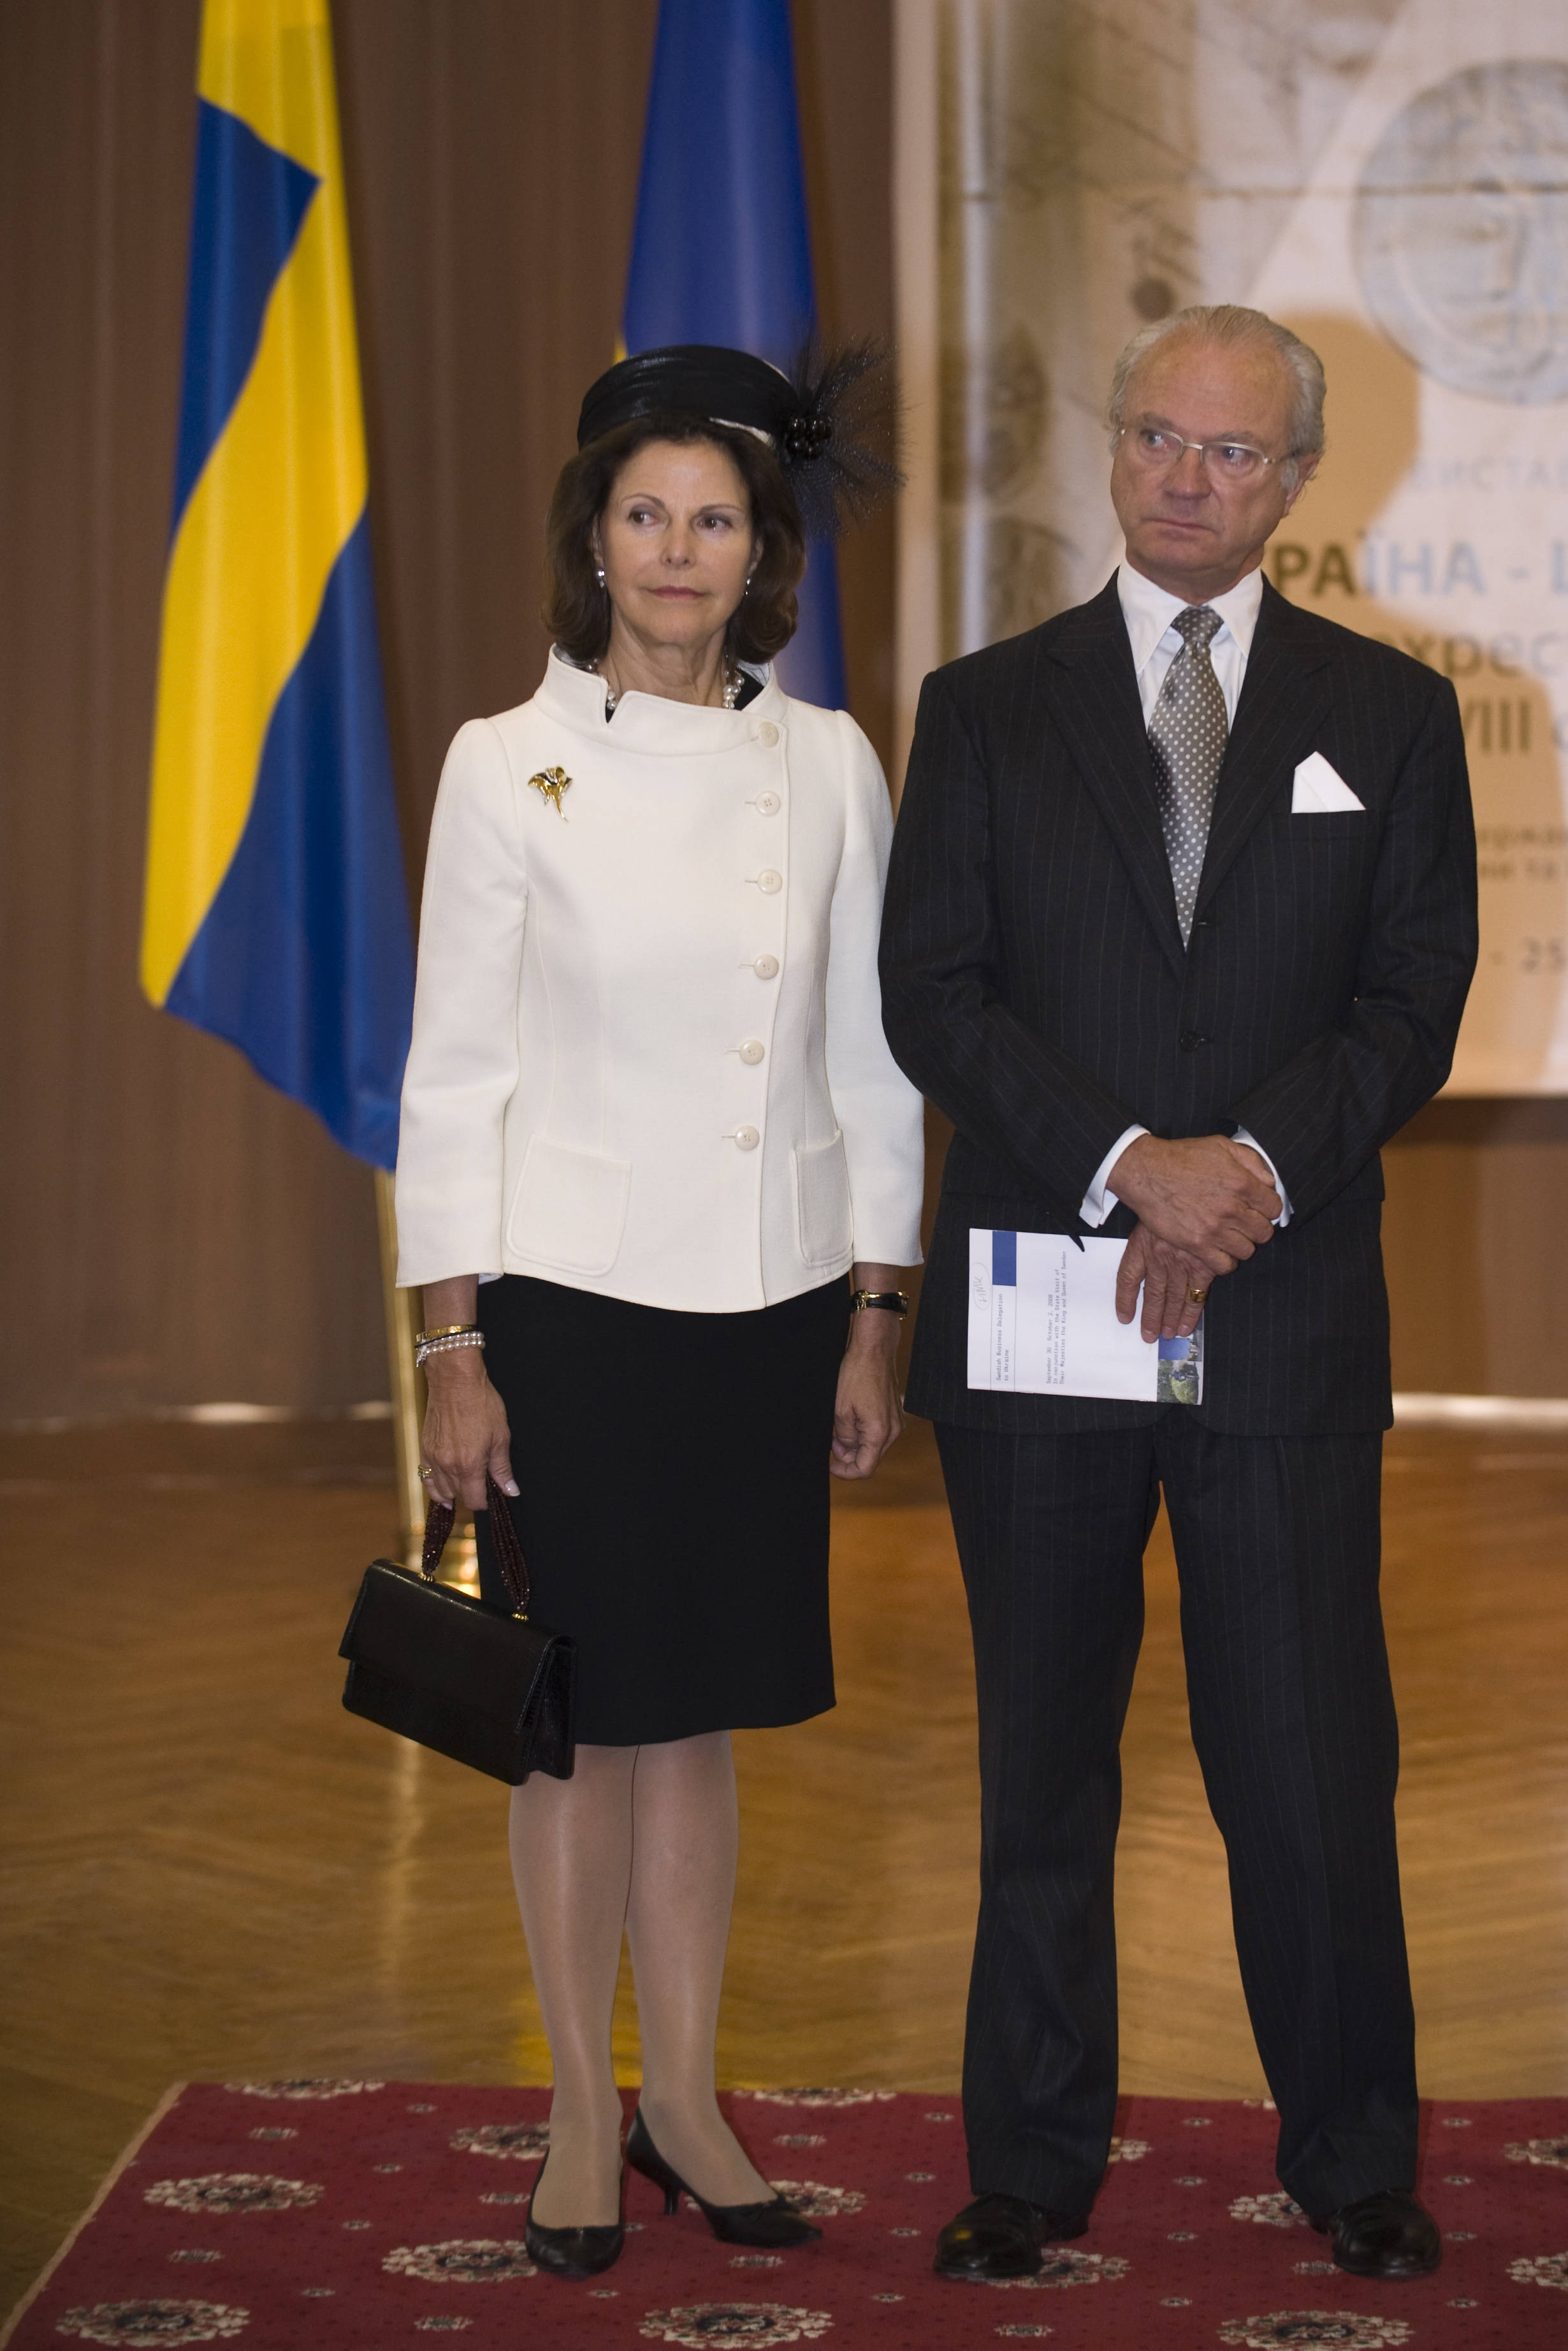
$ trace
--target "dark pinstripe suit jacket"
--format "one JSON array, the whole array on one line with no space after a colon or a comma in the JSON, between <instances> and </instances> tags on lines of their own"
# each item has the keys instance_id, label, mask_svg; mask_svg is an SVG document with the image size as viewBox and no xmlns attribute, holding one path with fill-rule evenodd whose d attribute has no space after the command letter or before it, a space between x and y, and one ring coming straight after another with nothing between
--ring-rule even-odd
<instances>
[{"instance_id":1,"label":"dark pinstripe suit jacket","mask_svg":"<svg viewBox=\"0 0 1568 2351\"><path fill-rule=\"evenodd\" d=\"M908 1403L923 1416L1022 1431L1116 1427L1151 1417L1155 1406L970 1393L966 1366L967 1232L971 1225L1083 1233L1076 1208L1115 1138L1134 1121L1168 1138L1248 1128L1269 1152L1290 1191L1291 1223L1212 1292L1206 1318L1206 1423L1236 1434L1312 1434L1380 1428L1391 1418L1386 1305L1380 1257L1381 1147L1444 1082L1477 953L1475 849L1461 726L1452 685L1404 654L1292 606L1266 586L1218 793L1189 948L1183 950L1130 647L1113 579L1099 597L1021 636L951 664L925 680L890 872L881 953L885 1027L896 1059L955 1124L916 1332ZM1319 750L1363 801L1365 812L1291 815L1293 768ZM1119 1207L1105 1232L1130 1232L1132 1213Z\"/></svg>"}]
</instances>

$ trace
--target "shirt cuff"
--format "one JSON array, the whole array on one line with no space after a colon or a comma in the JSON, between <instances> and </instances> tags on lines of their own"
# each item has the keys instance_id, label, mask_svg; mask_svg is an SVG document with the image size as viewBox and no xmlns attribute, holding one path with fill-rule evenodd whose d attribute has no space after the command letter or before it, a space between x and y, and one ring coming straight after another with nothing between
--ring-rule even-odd
<instances>
[{"instance_id":1,"label":"shirt cuff","mask_svg":"<svg viewBox=\"0 0 1568 2351\"><path fill-rule=\"evenodd\" d=\"M1254 1151L1264 1162L1282 1204L1281 1215L1273 1220L1276 1228L1282 1229L1291 1222L1291 1207L1288 1193L1277 1168L1269 1154L1248 1130L1239 1126L1232 1139Z\"/></svg>"},{"instance_id":2,"label":"shirt cuff","mask_svg":"<svg viewBox=\"0 0 1568 2351\"><path fill-rule=\"evenodd\" d=\"M1108 1178L1118 1159L1134 1140L1150 1132L1146 1127L1134 1123L1124 1132L1106 1155L1092 1180L1080 1208L1081 1221L1092 1227L1100 1227L1118 1204L1117 1196L1106 1189Z\"/></svg>"}]
</instances>

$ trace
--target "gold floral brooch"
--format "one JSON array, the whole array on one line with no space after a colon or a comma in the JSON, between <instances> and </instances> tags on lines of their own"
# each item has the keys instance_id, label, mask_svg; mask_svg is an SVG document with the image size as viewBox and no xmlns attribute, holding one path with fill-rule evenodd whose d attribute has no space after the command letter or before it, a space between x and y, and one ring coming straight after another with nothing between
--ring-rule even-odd
<instances>
[{"instance_id":1,"label":"gold floral brooch","mask_svg":"<svg viewBox=\"0 0 1568 2351\"><path fill-rule=\"evenodd\" d=\"M550 802L564 820L564 810L562 806L562 794L570 787L572 780L561 768L556 767L535 773L528 780L528 787L538 789L543 797Z\"/></svg>"}]
</instances>

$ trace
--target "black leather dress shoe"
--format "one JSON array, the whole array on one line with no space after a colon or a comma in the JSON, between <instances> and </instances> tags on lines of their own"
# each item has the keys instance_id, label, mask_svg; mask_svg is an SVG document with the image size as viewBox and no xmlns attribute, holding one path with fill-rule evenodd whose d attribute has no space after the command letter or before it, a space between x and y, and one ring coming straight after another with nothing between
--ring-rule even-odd
<instances>
[{"instance_id":1,"label":"black leather dress shoe","mask_svg":"<svg viewBox=\"0 0 1568 2351\"><path fill-rule=\"evenodd\" d=\"M1022 2277L1036 2274L1042 2264L1042 2245L1082 2236L1088 2227L1088 2214L1066 2215L1005 2193L992 2192L976 2199L945 2226L938 2236L934 2266L938 2276L981 2281Z\"/></svg>"},{"instance_id":2,"label":"black leather dress shoe","mask_svg":"<svg viewBox=\"0 0 1568 2351\"><path fill-rule=\"evenodd\" d=\"M1430 2275L1441 2261L1441 2238L1437 2223L1413 2196L1398 2191L1385 2191L1356 2200L1312 2224L1320 2232L1330 2235L1333 2262L1343 2271L1361 2278L1399 2280Z\"/></svg>"}]
</instances>

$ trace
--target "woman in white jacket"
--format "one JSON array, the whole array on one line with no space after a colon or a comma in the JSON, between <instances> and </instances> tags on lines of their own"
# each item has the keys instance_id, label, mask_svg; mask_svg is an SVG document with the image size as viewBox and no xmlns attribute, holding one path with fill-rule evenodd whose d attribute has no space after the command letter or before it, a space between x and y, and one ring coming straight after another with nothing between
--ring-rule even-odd
<instances>
[{"instance_id":1,"label":"woman in white jacket","mask_svg":"<svg viewBox=\"0 0 1568 2351\"><path fill-rule=\"evenodd\" d=\"M883 1039L875 954L892 818L877 758L852 719L789 699L765 666L791 634L805 547L796 491L863 487L891 467L852 461L835 381L806 386L744 353L691 347L624 360L591 389L549 520L553 653L531 701L459 731L443 774L430 841L397 1180L401 1282L423 1286L429 1387L423 1471L434 1496L483 1505L486 1468L509 1497L531 1569L536 1614L578 1642L577 1765L569 1782L535 1775L512 1798L513 1873L555 2072L549 2157L529 2207L528 2246L541 2266L581 2276L621 2252L621 2109L611 2065L611 2017L623 1928L631 1939L643 2049L643 2089L625 2158L674 2197L688 2182L718 2234L739 2243L798 2243L820 2232L767 2188L717 2109L713 2050L737 1857L732 1729L800 1721L831 1706L826 1475L867 1477L897 1433L898 1269L918 1259L922 1108ZM481 1579L501 1597L482 1509Z\"/></svg>"}]
</instances>

